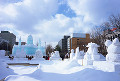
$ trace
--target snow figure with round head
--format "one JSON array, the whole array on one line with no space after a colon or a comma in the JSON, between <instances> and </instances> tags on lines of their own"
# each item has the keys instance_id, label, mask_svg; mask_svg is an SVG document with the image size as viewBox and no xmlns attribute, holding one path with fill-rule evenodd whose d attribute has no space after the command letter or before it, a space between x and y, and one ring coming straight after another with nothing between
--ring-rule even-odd
<instances>
[{"instance_id":1,"label":"snow figure with round head","mask_svg":"<svg viewBox=\"0 0 120 81\"><path fill-rule=\"evenodd\" d=\"M75 55L74 50L75 49L71 49L70 58L71 59L73 59Z\"/></svg>"},{"instance_id":2,"label":"snow figure with round head","mask_svg":"<svg viewBox=\"0 0 120 81\"><path fill-rule=\"evenodd\" d=\"M115 62L120 62L120 43L118 39L119 38L115 38L112 43L113 44L108 45L107 51L108 53L106 56L106 61ZM106 42L107 44L107 41ZM106 44L106 46L107 46L107 45Z\"/></svg>"},{"instance_id":3,"label":"snow figure with round head","mask_svg":"<svg viewBox=\"0 0 120 81\"><path fill-rule=\"evenodd\" d=\"M108 40L106 40L105 44L107 47L112 44L112 41Z\"/></svg>"}]
</instances>

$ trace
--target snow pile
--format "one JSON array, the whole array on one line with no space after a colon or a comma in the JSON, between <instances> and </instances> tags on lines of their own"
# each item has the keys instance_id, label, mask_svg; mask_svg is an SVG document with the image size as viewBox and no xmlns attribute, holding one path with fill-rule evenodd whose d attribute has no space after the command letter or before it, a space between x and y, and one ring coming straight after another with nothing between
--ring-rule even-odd
<instances>
[{"instance_id":1,"label":"snow pile","mask_svg":"<svg viewBox=\"0 0 120 81\"><path fill-rule=\"evenodd\" d=\"M8 65L4 62L3 63L0 59L0 80L1 80L9 75L11 75L16 74L12 71L14 70L11 70L9 67L8 69Z\"/></svg>"},{"instance_id":2,"label":"snow pile","mask_svg":"<svg viewBox=\"0 0 120 81\"><path fill-rule=\"evenodd\" d=\"M5 50L0 50L0 57L5 57Z\"/></svg>"},{"instance_id":3,"label":"snow pile","mask_svg":"<svg viewBox=\"0 0 120 81\"><path fill-rule=\"evenodd\" d=\"M120 43L118 39L116 38L115 38L112 43L113 44L108 45L108 49L107 50L108 54L106 56L106 61L115 62L120 62ZM108 42L107 40L106 43ZM106 44L106 46L107 46L107 45Z\"/></svg>"},{"instance_id":4,"label":"snow pile","mask_svg":"<svg viewBox=\"0 0 120 81\"><path fill-rule=\"evenodd\" d=\"M120 81L120 75L118 73L114 72L106 72L99 70L95 69L97 68L85 66L82 67L76 66L68 68L67 69L65 68L59 69L62 67L65 65L62 61L50 61L50 63L53 62L53 64L49 65L49 62L45 63L45 65L43 64L42 66L38 67L38 69L32 73L30 74L18 75L14 76L10 76L5 79L5 81L27 81L25 80L34 81ZM46 68L46 63L49 66L47 67ZM47 70L48 71L43 71L43 69ZM73 65L71 66L75 65L71 62ZM68 61L65 62L68 63ZM67 67L67 63L66 66ZM59 67L60 65L61 67ZM72 72L69 72L70 71ZM95 76L96 75L98 76Z\"/></svg>"}]
</instances>

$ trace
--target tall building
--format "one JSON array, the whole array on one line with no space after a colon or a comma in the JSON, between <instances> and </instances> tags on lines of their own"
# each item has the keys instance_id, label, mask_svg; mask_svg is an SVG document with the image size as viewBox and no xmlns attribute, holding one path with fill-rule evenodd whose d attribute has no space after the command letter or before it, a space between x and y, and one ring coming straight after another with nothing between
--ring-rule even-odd
<instances>
[{"instance_id":1,"label":"tall building","mask_svg":"<svg viewBox=\"0 0 120 81\"><path fill-rule=\"evenodd\" d=\"M87 49L86 46L90 41L91 43L90 35L89 34L79 33L72 33L70 38L68 38L67 43L68 49L68 53L70 53L71 49L74 49L75 50L78 46L80 50L84 50L86 53Z\"/></svg>"},{"instance_id":2,"label":"tall building","mask_svg":"<svg viewBox=\"0 0 120 81\"><path fill-rule=\"evenodd\" d=\"M11 33L8 31L1 31L0 36L1 40L2 39L6 41L3 41L1 45L3 46L4 50L10 51L10 53L12 53L12 49L14 44L15 44L16 40L16 36L12 33ZM8 46L2 44L7 44L4 42L7 41L9 43L6 45L10 45ZM2 48L1 47L1 49L2 49Z\"/></svg>"},{"instance_id":3,"label":"tall building","mask_svg":"<svg viewBox=\"0 0 120 81\"><path fill-rule=\"evenodd\" d=\"M59 45L61 49L61 53L67 54L66 53L68 52L67 45L67 39L71 36L64 36L64 38L59 41L58 44Z\"/></svg>"}]
</instances>

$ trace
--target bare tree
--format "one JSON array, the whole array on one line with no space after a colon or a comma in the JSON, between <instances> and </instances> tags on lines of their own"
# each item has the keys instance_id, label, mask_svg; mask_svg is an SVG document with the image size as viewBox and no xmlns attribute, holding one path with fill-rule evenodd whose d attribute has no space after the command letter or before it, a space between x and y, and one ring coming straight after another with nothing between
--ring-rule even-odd
<instances>
[{"instance_id":1,"label":"bare tree","mask_svg":"<svg viewBox=\"0 0 120 81\"><path fill-rule=\"evenodd\" d=\"M119 29L120 29L120 14L116 15L115 17L115 15L111 15L109 18L109 23L111 27L115 27Z\"/></svg>"},{"instance_id":2,"label":"bare tree","mask_svg":"<svg viewBox=\"0 0 120 81\"><path fill-rule=\"evenodd\" d=\"M49 44L48 46L47 44L46 51L47 56L48 55L54 51L53 47Z\"/></svg>"},{"instance_id":3,"label":"bare tree","mask_svg":"<svg viewBox=\"0 0 120 81\"><path fill-rule=\"evenodd\" d=\"M102 26L98 27L93 27L93 28L90 34L92 41L93 42L99 45L100 47L98 49L99 53L103 54L105 56L107 51L106 50L104 43L106 38L104 33L103 32L106 28Z\"/></svg>"},{"instance_id":4,"label":"bare tree","mask_svg":"<svg viewBox=\"0 0 120 81\"><path fill-rule=\"evenodd\" d=\"M108 32L105 33L106 30L111 30L111 27L117 28L118 31L120 31L120 14L116 15L115 17L115 15L111 15L108 20L109 21L105 22L98 27L93 27L92 31L90 33L91 39L92 37L92 42L94 42L98 44L99 46L100 44L99 52L103 54L105 56L107 53L106 48L104 44L104 43L106 39L106 34L107 36ZM112 31L109 32L113 32L111 33L116 34Z\"/></svg>"}]
</instances>

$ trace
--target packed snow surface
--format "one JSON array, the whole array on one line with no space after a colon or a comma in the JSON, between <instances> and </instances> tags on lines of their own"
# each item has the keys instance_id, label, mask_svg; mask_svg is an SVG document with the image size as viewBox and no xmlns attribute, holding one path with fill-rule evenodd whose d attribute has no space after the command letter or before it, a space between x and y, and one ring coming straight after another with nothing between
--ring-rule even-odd
<instances>
[{"instance_id":1,"label":"packed snow surface","mask_svg":"<svg viewBox=\"0 0 120 81\"><path fill-rule=\"evenodd\" d=\"M73 81L120 81L120 74L115 72L108 72L100 70L99 71L96 67L90 66L82 66L79 64L78 64L77 60L67 60L61 61L57 60L51 61L37 61L39 60L35 61L36 60L27 61L27 59L23 59L22 61L31 63L36 62L34 63L39 63L39 65L37 66L18 66L20 65L14 66L9 66L9 69L13 70L9 72L5 69L2 69L3 70L1 74L1 69L0 70L0 75L2 75L8 73L13 72L15 73L7 74L8 75L4 77L4 79L5 77L5 81L27 81L25 80L32 81L68 81L66 80ZM6 61L10 63L10 62L14 62L17 60L12 60L14 61ZM3 77L0 76L1 77L0 79L3 78Z\"/></svg>"},{"instance_id":2,"label":"packed snow surface","mask_svg":"<svg viewBox=\"0 0 120 81\"><path fill-rule=\"evenodd\" d=\"M0 60L0 80L4 78L5 78L5 81L69 81L67 80L72 81L120 81L120 73L116 72L111 72L100 70L96 67L90 65L88 66L83 66L78 63L78 60L74 60L66 59L64 61L56 60L48 61L50 60L45 60L33 59L28 61L28 59L24 58L14 58L13 60L9 60L6 56L6 58ZM21 63L21 62L23 63L40 64L36 66L31 66L15 65L10 65L9 68L6 68L6 63Z\"/></svg>"}]
</instances>

